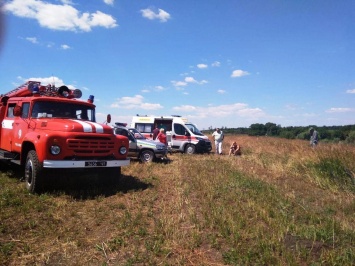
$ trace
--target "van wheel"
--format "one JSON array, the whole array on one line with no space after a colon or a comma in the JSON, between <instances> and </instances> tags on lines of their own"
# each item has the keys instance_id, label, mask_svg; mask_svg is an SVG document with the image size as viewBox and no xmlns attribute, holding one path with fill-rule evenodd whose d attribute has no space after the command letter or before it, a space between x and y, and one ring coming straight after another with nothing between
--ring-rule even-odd
<instances>
[{"instance_id":1,"label":"van wheel","mask_svg":"<svg viewBox=\"0 0 355 266\"><path fill-rule=\"evenodd\" d=\"M196 148L195 145L191 144L187 144L185 148L185 153L188 154L194 154L196 152Z\"/></svg>"},{"instance_id":2,"label":"van wheel","mask_svg":"<svg viewBox=\"0 0 355 266\"><path fill-rule=\"evenodd\" d=\"M43 173L43 169L39 161L37 156L36 151L32 150L27 154L27 157L25 167L25 185L27 190L32 193L36 193L40 192L41 182L41 178Z\"/></svg>"},{"instance_id":3,"label":"van wheel","mask_svg":"<svg viewBox=\"0 0 355 266\"><path fill-rule=\"evenodd\" d=\"M153 161L155 156L154 157L154 152L153 152L149 150L145 150L141 152L140 156L140 160L142 163L146 163L151 162Z\"/></svg>"}]
</instances>

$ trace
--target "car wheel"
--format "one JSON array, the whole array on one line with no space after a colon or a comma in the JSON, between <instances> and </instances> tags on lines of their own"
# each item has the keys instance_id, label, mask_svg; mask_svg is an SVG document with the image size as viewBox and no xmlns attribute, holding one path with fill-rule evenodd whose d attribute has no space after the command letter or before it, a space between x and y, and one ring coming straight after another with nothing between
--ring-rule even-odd
<instances>
[{"instance_id":1,"label":"car wheel","mask_svg":"<svg viewBox=\"0 0 355 266\"><path fill-rule=\"evenodd\" d=\"M25 185L27 190L32 193L36 193L40 192L41 182L42 173L43 169L39 162L38 157L35 151L33 150L32 150L28 153L25 166Z\"/></svg>"},{"instance_id":2,"label":"car wheel","mask_svg":"<svg viewBox=\"0 0 355 266\"><path fill-rule=\"evenodd\" d=\"M143 163L151 162L153 161L155 156L154 157L154 152L153 152L149 150L145 150L141 152L140 157L140 161Z\"/></svg>"},{"instance_id":3,"label":"car wheel","mask_svg":"<svg viewBox=\"0 0 355 266\"><path fill-rule=\"evenodd\" d=\"M185 153L188 154L194 154L196 152L196 148L195 145L191 144L187 144L185 148Z\"/></svg>"}]
</instances>

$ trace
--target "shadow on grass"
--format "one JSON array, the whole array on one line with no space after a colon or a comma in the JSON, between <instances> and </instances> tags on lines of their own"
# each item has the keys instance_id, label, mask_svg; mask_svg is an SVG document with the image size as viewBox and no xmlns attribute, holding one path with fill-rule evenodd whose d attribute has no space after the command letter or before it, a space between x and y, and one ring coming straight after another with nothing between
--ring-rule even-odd
<instances>
[{"instance_id":1,"label":"shadow on grass","mask_svg":"<svg viewBox=\"0 0 355 266\"><path fill-rule=\"evenodd\" d=\"M99 196L107 197L115 195L119 193L125 193L144 190L154 185L144 182L135 177L122 175L113 180L105 177L92 175L82 175L70 176L63 177L53 176L48 177L44 185L45 185L43 192L58 195L67 195L77 200L93 199Z\"/></svg>"},{"instance_id":2,"label":"shadow on grass","mask_svg":"<svg viewBox=\"0 0 355 266\"><path fill-rule=\"evenodd\" d=\"M93 199L99 196L109 197L121 193L125 194L125 193L144 190L153 186L152 184L139 180L139 178L132 176L127 176L123 175L119 176L106 176L102 173L94 173L68 170L64 169L60 171L48 171L42 182L43 186L41 190L41 194L62 195L67 195L72 197L77 200ZM7 177L23 181L21 185L25 186L24 179L24 168L15 165L0 164L0 171L6 174Z\"/></svg>"}]
</instances>

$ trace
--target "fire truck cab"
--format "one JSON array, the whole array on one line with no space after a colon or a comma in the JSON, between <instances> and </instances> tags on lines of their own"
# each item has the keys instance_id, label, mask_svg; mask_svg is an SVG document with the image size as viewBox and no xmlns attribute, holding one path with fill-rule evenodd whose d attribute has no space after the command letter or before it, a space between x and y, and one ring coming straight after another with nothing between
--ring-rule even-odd
<instances>
[{"instance_id":1,"label":"fire truck cab","mask_svg":"<svg viewBox=\"0 0 355 266\"><path fill-rule=\"evenodd\" d=\"M167 136L168 146L171 151L175 151L182 152L187 154L202 153L209 152L213 149L210 141L193 123L188 122L187 118L184 118L178 115L153 117L154 116L141 116L137 115L132 118L131 128L135 128L143 134L146 138L151 139L153 138L153 131L156 127L160 128L164 128Z\"/></svg>"},{"instance_id":2,"label":"fire truck cab","mask_svg":"<svg viewBox=\"0 0 355 266\"><path fill-rule=\"evenodd\" d=\"M52 85L42 86L40 82L34 81L29 81L13 90L0 96L0 159L19 165L24 167L24 176L26 187L30 192L39 192L41 189L49 170L62 171L80 170L100 173L100 177L107 179L111 177L113 181L119 178L122 166L129 165L130 161L127 159L128 141L126 137L114 135L110 126L103 124L95 123L95 106L93 102L94 97L90 96L87 101L78 100L81 96L81 91L77 89L72 90L65 86L57 88Z\"/></svg>"}]
</instances>

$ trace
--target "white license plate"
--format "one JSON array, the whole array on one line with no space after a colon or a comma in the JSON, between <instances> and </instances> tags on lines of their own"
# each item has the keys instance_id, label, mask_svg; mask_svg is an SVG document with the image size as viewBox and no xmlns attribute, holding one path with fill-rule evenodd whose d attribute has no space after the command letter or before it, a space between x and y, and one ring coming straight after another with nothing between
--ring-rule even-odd
<instances>
[{"instance_id":1,"label":"white license plate","mask_svg":"<svg viewBox=\"0 0 355 266\"><path fill-rule=\"evenodd\" d=\"M105 161L92 161L88 162L85 162L85 166L92 167L102 167L107 166L107 162Z\"/></svg>"}]
</instances>

